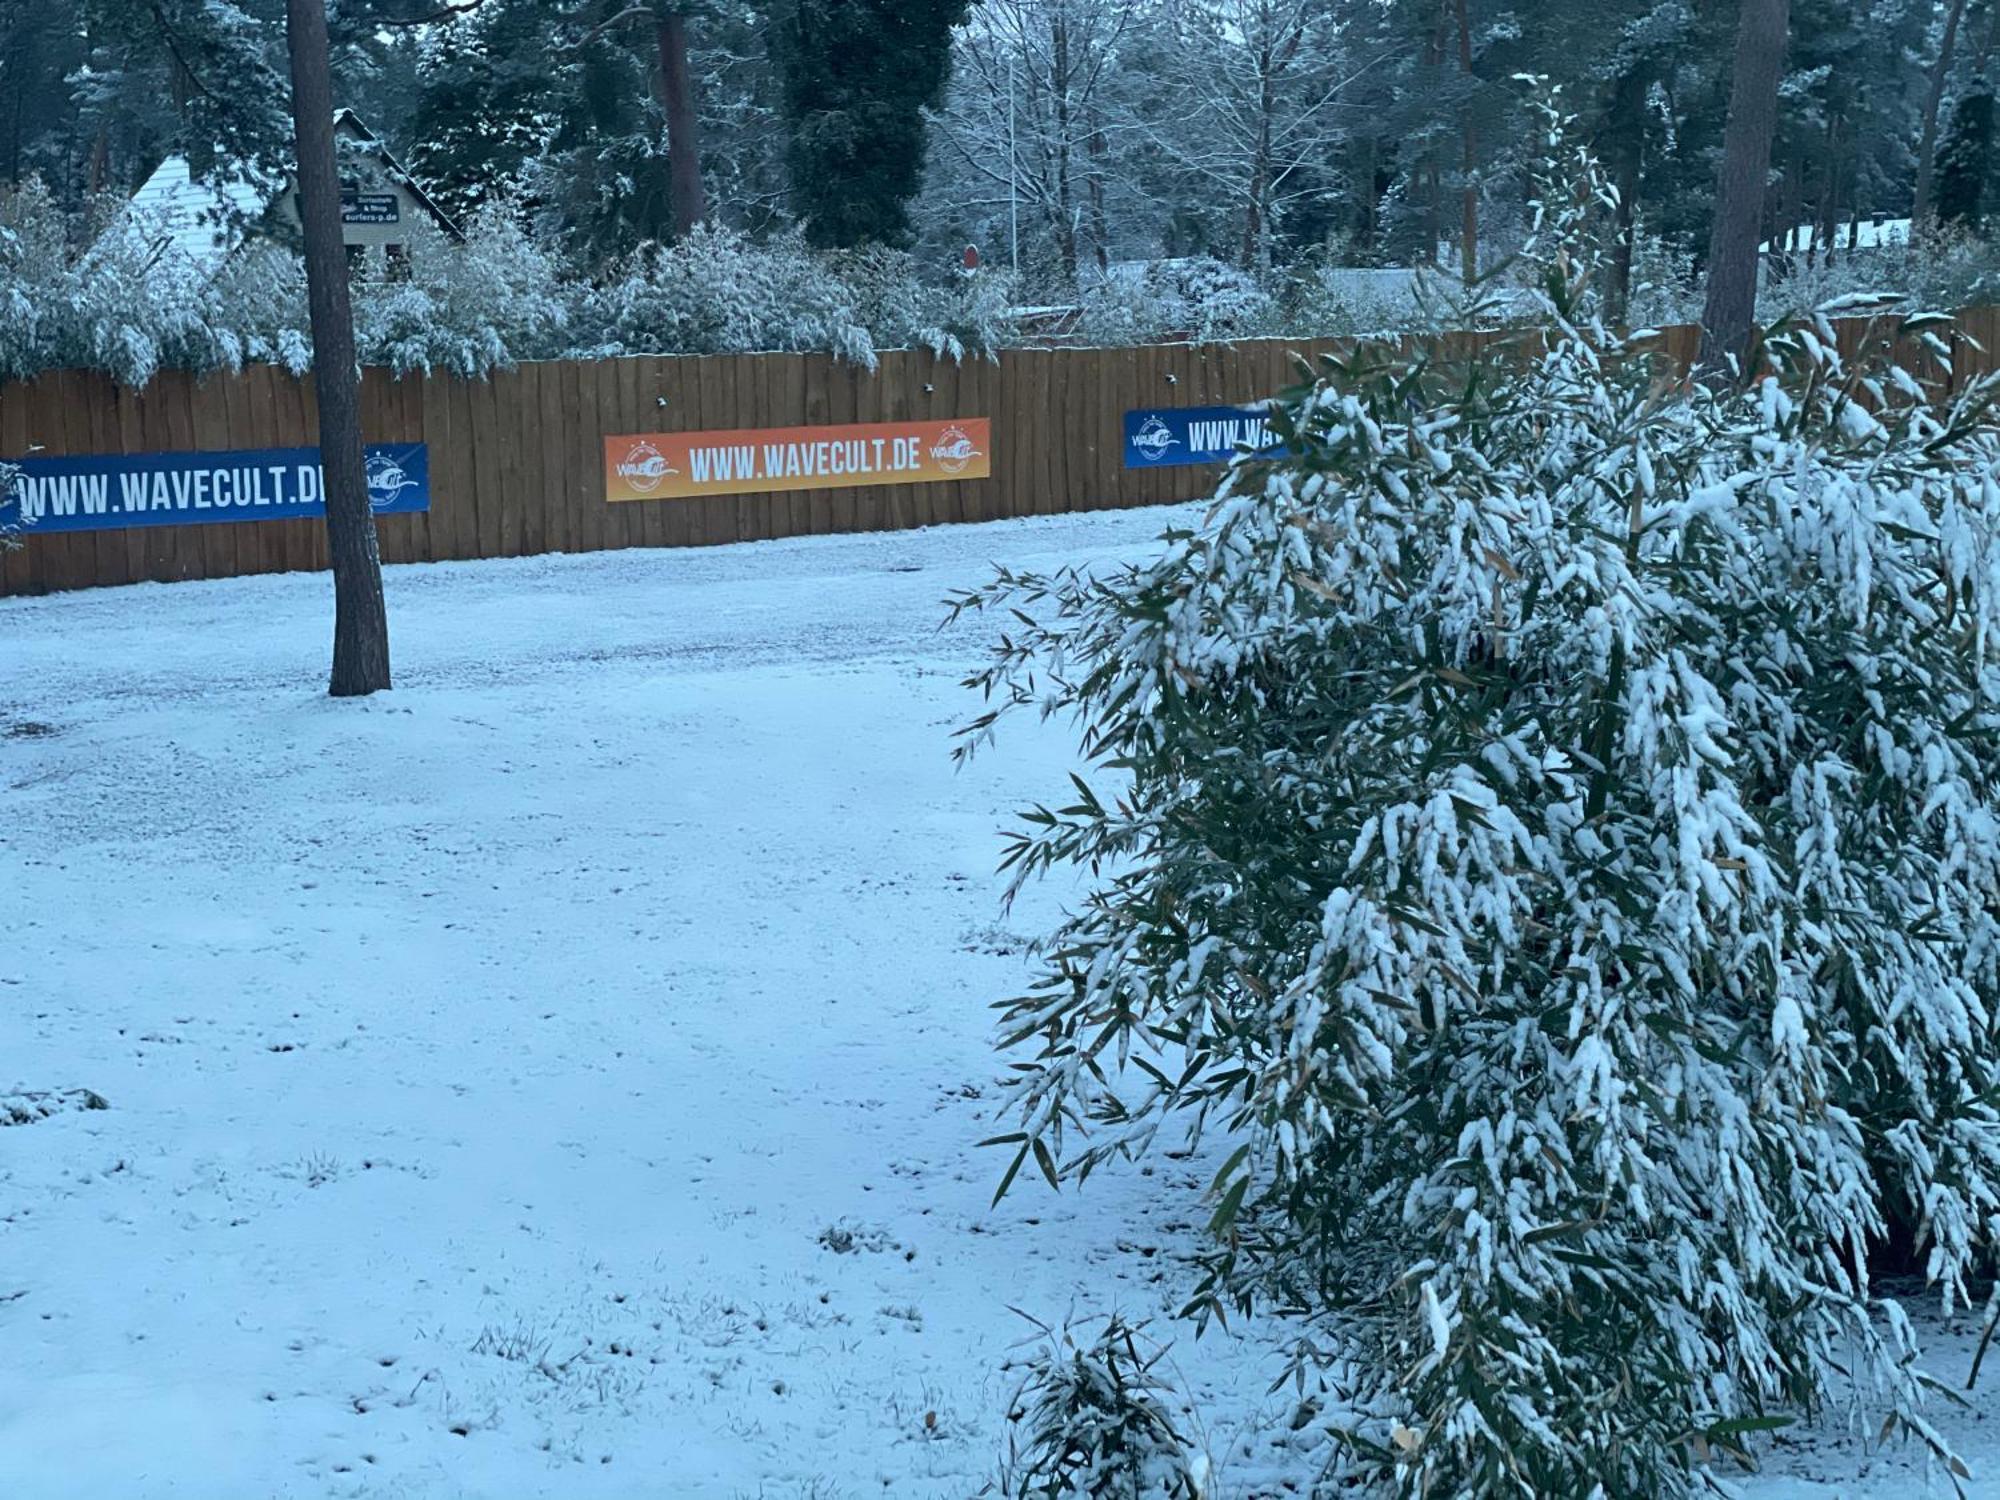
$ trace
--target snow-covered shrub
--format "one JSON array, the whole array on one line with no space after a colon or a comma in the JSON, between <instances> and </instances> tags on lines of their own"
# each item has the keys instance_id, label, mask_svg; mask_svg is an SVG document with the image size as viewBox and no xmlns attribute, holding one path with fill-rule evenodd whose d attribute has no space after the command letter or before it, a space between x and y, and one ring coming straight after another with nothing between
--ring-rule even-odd
<instances>
[{"instance_id":1,"label":"snow-covered shrub","mask_svg":"<svg viewBox=\"0 0 2000 1500\"><path fill-rule=\"evenodd\" d=\"M311 368L312 354L306 286L302 262L296 254L275 243L255 242L238 249L214 274L207 287L207 299L216 309L216 320L233 341L232 368L244 364L272 364L298 375Z\"/></svg>"},{"instance_id":2,"label":"snow-covered shrub","mask_svg":"<svg viewBox=\"0 0 2000 1500\"><path fill-rule=\"evenodd\" d=\"M83 226L73 226L38 179L0 193L0 364L0 379L26 378L47 369L71 367L106 370L128 384L142 384L163 364L202 371L233 364L239 349L195 268L176 255L156 256L146 226L135 221L115 222L102 208Z\"/></svg>"},{"instance_id":3,"label":"snow-covered shrub","mask_svg":"<svg viewBox=\"0 0 2000 1500\"><path fill-rule=\"evenodd\" d=\"M818 251L793 232L759 241L722 226L702 225L674 245L647 245L611 269L587 300L585 347L608 353L827 352L872 369L882 348L923 348L950 360L990 353L1004 342L1011 279L997 272L979 272L936 285L923 279L909 256L892 250Z\"/></svg>"},{"instance_id":4,"label":"snow-covered shrub","mask_svg":"<svg viewBox=\"0 0 2000 1500\"><path fill-rule=\"evenodd\" d=\"M1884 306L1906 311L1933 308L1959 308L1992 301L2000 291L2000 246L1962 230L1937 230L1910 243L1892 243L1855 253L1839 248L1839 240L1830 263L1822 259L1809 264L1804 254L1794 253L1784 263L1768 261L1761 271L1757 304L1759 316L1769 321L1833 302L1875 296Z\"/></svg>"},{"instance_id":5,"label":"snow-covered shrub","mask_svg":"<svg viewBox=\"0 0 2000 1500\"><path fill-rule=\"evenodd\" d=\"M1312 336L1371 334L1412 329L1426 324L1427 314L1422 272L1412 269L1355 267L1309 262L1290 273L1279 294L1283 311L1280 320L1287 333Z\"/></svg>"},{"instance_id":6,"label":"snow-covered shrub","mask_svg":"<svg viewBox=\"0 0 2000 1500\"><path fill-rule=\"evenodd\" d=\"M1632 327L1657 327L1698 322L1702 313L1703 285L1690 254L1640 227L1635 231L1630 276L1630 294L1625 322Z\"/></svg>"},{"instance_id":7,"label":"snow-covered shrub","mask_svg":"<svg viewBox=\"0 0 2000 1500\"><path fill-rule=\"evenodd\" d=\"M300 369L308 362L303 284L295 258L272 247L242 251L213 275L171 248L162 248L156 226L110 202L96 204L80 223L70 223L43 185L32 179L0 196L0 379L27 378L51 368L103 369L127 385L142 386L162 367L205 373L261 360Z\"/></svg>"},{"instance_id":8,"label":"snow-covered shrub","mask_svg":"<svg viewBox=\"0 0 2000 1500\"><path fill-rule=\"evenodd\" d=\"M1008 1500L1201 1500L1206 1462L1182 1432L1167 1404L1172 1390L1157 1369L1166 1351L1114 1314L1083 1341L1077 1328L1042 1329L1044 1337L1026 1363L1026 1372L1010 1411L1019 1428L1012 1439L999 1487Z\"/></svg>"},{"instance_id":9,"label":"snow-covered shrub","mask_svg":"<svg viewBox=\"0 0 2000 1500\"><path fill-rule=\"evenodd\" d=\"M1470 370L1367 344L1277 404L1280 456L1238 460L1204 523L1122 572L1007 575L959 603L1020 615L974 686L998 701L967 730L977 745L1009 709L1075 718L1095 771L1064 802L1031 810L1007 857L1017 879L1074 866L1095 882L1049 945L1044 979L1005 1012L1008 1045L1025 1048L1012 1150L1068 1181L1179 1134L1220 1136L1197 1317L1264 1305L1302 1318L1301 1359L1328 1363L1354 1398L1332 1454L1347 1477L1396 1495L1680 1496L1717 1456L1820 1404L1839 1370L1899 1428L1938 1448L1906 1315L1869 1280L1868 1251L1893 1217L1916 1225L1926 1272L1948 1308L1962 1304L2000 1221L2000 758L2000 445L1993 376L1939 398L1885 359L1892 339L1943 358L1935 323L1886 321L1875 353L1844 363L1824 321L1771 330L1743 387L1679 386L1590 320L1592 206L1608 190L1588 166L1540 191L1544 322Z\"/></svg>"},{"instance_id":10,"label":"snow-covered shrub","mask_svg":"<svg viewBox=\"0 0 2000 1500\"><path fill-rule=\"evenodd\" d=\"M464 244L456 244L426 220L416 219L409 227L405 260L392 268L379 253L371 253L352 290L357 342L364 363L385 365L400 373L441 371L475 377L525 359L552 357L562 351L570 315L557 262L525 233L506 205L492 204L477 210L466 224Z\"/></svg>"},{"instance_id":11,"label":"snow-covered shrub","mask_svg":"<svg viewBox=\"0 0 2000 1500\"><path fill-rule=\"evenodd\" d=\"M1110 274L1087 277L1081 289L1081 331L1090 343L1106 346L1140 343L1171 337L1205 342L1277 333L1278 305L1273 295L1253 273L1211 258L1195 257L1132 268L1118 267Z\"/></svg>"},{"instance_id":12,"label":"snow-covered shrub","mask_svg":"<svg viewBox=\"0 0 2000 1500\"><path fill-rule=\"evenodd\" d=\"M857 249L823 252L827 267L850 291L857 321L868 329L875 348L926 349L939 358L959 362L970 355L990 357L1006 342L1014 280L1008 272L989 268L955 275L941 285L925 279L911 254L881 246L868 246Z\"/></svg>"},{"instance_id":13,"label":"snow-covered shrub","mask_svg":"<svg viewBox=\"0 0 2000 1500\"><path fill-rule=\"evenodd\" d=\"M828 263L795 233L759 243L731 229L703 224L672 245L647 245L613 268L591 303L606 353L717 353L743 351L830 351L844 359L873 368L876 362L875 346L850 288L829 271Z\"/></svg>"}]
</instances>

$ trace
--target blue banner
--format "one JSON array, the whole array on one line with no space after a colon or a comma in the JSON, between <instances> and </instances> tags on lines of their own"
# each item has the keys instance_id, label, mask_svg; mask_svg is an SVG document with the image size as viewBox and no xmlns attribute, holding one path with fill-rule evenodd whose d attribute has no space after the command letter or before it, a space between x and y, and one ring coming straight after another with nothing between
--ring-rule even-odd
<instances>
[{"instance_id":1,"label":"blue banner","mask_svg":"<svg viewBox=\"0 0 2000 1500\"><path fill-rule=\"evenodd\" d=\"M324 515L323 482L317 447L287 449L27 458L18 461L20 470L0 508L0 527L18 526L24 535L153 526L318 517ZM377 515L428 511L430 502L426 444L369 444L365 451L370 504Z\"/></svg>"},{"instance_id":2,"label":"blue banner","mask_svg":"<svg viewBox=\"0 0 2000 1500\"><path fill-rule=\"evenodd\" d=\"M1124 467L1133 468L1226 463L1242 444L1263 452L1276 449L1266 433L1265 404L1257 403L1249 405L1129 410L1124 417Z\"/></svg>"}]
</instances>

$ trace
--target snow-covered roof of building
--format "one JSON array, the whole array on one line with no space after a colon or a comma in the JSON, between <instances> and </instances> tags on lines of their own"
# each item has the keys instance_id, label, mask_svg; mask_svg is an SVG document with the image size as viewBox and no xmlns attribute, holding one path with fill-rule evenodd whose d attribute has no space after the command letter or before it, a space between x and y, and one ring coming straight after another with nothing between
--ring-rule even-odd
<instances>
[{"instance_id":1,"label":"snow-covered roof of building","mask_svg":"<svg viewBox=\"0 0 2000 1500\"><path fill-rule=\"evenodd\" d=\"M1834 250L1871 250L1907 246L1910 242L1911 220L1907 217L1890 219L1865 219L1856 224L1851 220L1838 224L1830 238L1830 248ZM1809 253L1815 247L1818 227L1808 224L1795 226L1789 234L1764 242L1760 247L1760 254Z\"/></svg>"},{"instance_id":2,"label":"snow-covered roof of building","mask_svg":"<svg viewBox=\"0 0 2000 1500\"><path fill-rule=\"evenodd\" d=\"M218 269L243 239L243 226L264 216L288 187L286 182L247 180L222 168L205 179L196 177L186 156L175 155L165 158L133 196L113 232L138 232L146 237L152 260L169 253L181 256L203 271ZM360 149L387 177L406 190L452 239L463 239L460 229L351 109L341 108L334 115L335 133Z\"/></svg>"},{"instance_id":3,"label":"snow-covered roof of building","mask_svg":"<svg viewBox=\"0 0 2000 1500\"><path fill-rule=\"evenodd\" d=\"M334 123L336 135L344 134L362 147L387 177L409 192L443 230L454 240L463 240L463 235L458 225L403 166L387 146L351 109L343 107L335 112Z\"/></svg>"}]
</instances>

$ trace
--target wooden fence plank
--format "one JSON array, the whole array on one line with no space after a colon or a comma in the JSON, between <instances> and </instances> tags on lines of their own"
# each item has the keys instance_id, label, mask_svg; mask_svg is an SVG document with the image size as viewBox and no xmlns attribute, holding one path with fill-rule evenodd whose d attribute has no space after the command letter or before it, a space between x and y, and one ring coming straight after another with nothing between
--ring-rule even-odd
<instances>
[{"instance_id":1,"label":"wooden fence plank","mask_svg":"<svg viewBox=\"0 0 2000 1500\"><path fill-rule=\"evenodd\" d=\"M49 456L68 456L80 450L70 434L69 418L73 409L71 372L61 371L48 373L34 381L33 442ZM95 552L88 535L43 532L39 537L42 583L46 589L66 589L87 586Z\"/></svg>"},{"instance_id":2,"label":"wooden fence plank","mask_svg":"<svg viewBox=\"0 0 2000 1500\"><path fill-rule=\"evenodd\" d=\"M226 399L221 383L230 377L223 375L196 382L191 376L186 391L190 414L191 449L213 452L227 451L230 447ZM187 528L200 543L203 572L205 578L231 577L255 570L241 563L244 523L231 520Z\"/></svg>"},{"instance_id":3,"label":"wooden fence plank","mask_svg":"<svg viewBox=\"0 0 2000 1500\"><path fill-rule=\"evenodd\" d=\"M563 525L568 550L580 552L593 549L602 534L594 519L604 503L602 434L582 431L582 366L572 361L558 365L559 415L553 445L561 457Z\"/></svg>"},{"instance_id":4,"label":"wooden fence plank","mask_svg":"<svg viewBox=\"0 0 2000 1500\"><path fill-rule=\"evenodd\" d=\"M523 551L531 556L555 550L551 540L549 495L552 465L543 425L544 385L557 379L555 370L544 362L521 365L519 371L521 403L509 420L515 430L517 482L519 488Z\"/></svg>"},{"instance_id":5,"label":"wooden fence plank","mask_svg":"<svg viewBox=\"0 0 2000 1500\"><path fill-rule=\"evenodd\" d=\"M323 518L301 523L298 529L308 560L308 570L319 572L330 571L330 546ZM313 447L320 444L320 421L316 379L309 376L303 384L302 393L305 412L305 442Z\"/></svg>"},{"instance_id":6,"label":"wooden fence plank","mask_svg":"<svg viewBox=\"0 0 2000 1500\"><path fill-rule=\"evenodd\" d=\"M731 357L736 384L735 407L727 426L752 430L780 425L771 418L764 378L770 355L743 354ZM780 525L786 502L782 492L760 489L744 495L746 539L768 540L784 534Z\"/></svg>"},{"instance_id":7,"label":"wooden fence plank","mask_svg":"<svg viewBox=\"0 0 2000 1500\"><path fill-rule=\"evenodd\" d=\"M584 449L598 452L599 477L591 492L591 502L583 509L595 548L614 549L622 546L625 526L623 515L630 503L611 504L606 501L601 474L602 435L631 431L628 426L607 419L603 393L605 370L600 366L582 366L577 419L577 435Z\"/></svg>"},{"instance_id":8,"label":"wooden fence plank","mask_svg":"<svg viewBox=\"0 0 2000 1500\"><path fill-rule=\"evenodd\" d=\"M773 428L797 427L803 425L803 400L794 398L789 378L789 364L798 357L792 354L770 354L756 360L758 407L757 426ZM782 490L773 493L769 511L771 536L788 537L802 533L805 528L799 514L804 508L804 491Z\"/></svg>"},{"instance_id":9,"label":"wooden fence plank","mask_svg":"<svg viewBox=\"0 0 2000 1500\"><path fill-rule=\"evenodd\" d=\"M269 446L267 436L254 433L250 397L254 382L252 369L219 378L214 384L223 405L223 421L226 437L225 446L233 450L252 450ZM274 522L253 520L237 523L237 565L240 573L251 574L269 571L272 565L269 558ZM122 408L124 393L121 389L118 402ZM130 451L121 441L120 451Z\"/></svg>"},{"instance_id":10,"label":"wooden fence plank","mask_svg":"<svg viewBox=\"0 0 2000 1500\"><path fill-rule=\"evenodd\" d=\"M526 508L530 517L528 532L540 552L572 551L568 524L566 454L561 441L561 367L553 362L536 362L533 367L534 407L522 414L530 448L524 465L535 487Z\"/></svg>"},{"instance_id":11,"label":"wooden fence plank","mask_svg":"<svg viewBox=\"0 0 2000 1500\"><path fill-rule=\"evenodd\" d=\"M420 374L412 373L395 380L393 386L394 432L390 440L402 443L423 443L429 453L429 444L425 433L423 392L426 381ZM434 530L435 495L433 486L432 509L409 518L414 560L433 560L440 556Z\"/></svg>"},{"instance_id":12,"label":"wooden fence plank","mask_svg":"<svg viewBox=\"0 0 2000 1500\"><path fill-rule=\"evenodd\" d=\"M164 388L156 382L144 390L132 393L130 408L121 427L132 452L157 453L172 446L165 422ZM173 526L151 526L132 529L128 543L128 561L132 550L130 542L137 542L140 577L150 581L173 581L177 576L177 551Z\"/></svg>"},{"instance_id":13,"label":"wooden fence plank","mask_svg":"<svg viewBox=\"0 0 2000 1500\"><path fill-rule=\"evenodd\" d=\"M178 452L185 443L174 417L177 393L172 372L159 372L142 391L144 446L141 451L151 454ZM193 546L179 526L147 526L146 531L146 577L168 585L191 575Z\"/></svg>"},{"instance_id":14,"label":"wooden fence plank","mask_svg":"<svg viewBox=\"0 0 2000 1500\"><path fill-rule=\"evenodd\" d=\"M359 391L359 419L364 446L393 440L394 383L388 370L366 368L362 373ZM375 517L380 553L385 564L423 560L425 552L411 528L416 518L408 515Z\"/></svg>"},{"instance_id":15,"label":"wooden fence plank","mask_svg":"<svg viewBox=\"0 0 2000 1500\"><path fill-rule=\"evenodd\" d=\"M677 392L677 408L671 403L659 430L663 432L697 432L706 428L711 374L707 361L677 355L671 359ZM692 545L710 545L719 540L723 534L722 503L718 500L704 497L669 501Z\"/></svg>"},{"instance_id":16,"label":"wooden fence plank","mask_svg":"<svg viewBox=\"0 0 2000 1500\"><path fill-rule=\"evenodd\" d=\"M604 372L605 378L600 384L599 433L651 430L652 423L639 419L633 408L637 398L632 357L624 356L609 363ZM644 523L649 502L642 501L617 506L614 515L619 547L630 548L644 545Z\"/></svg>"},{"instance_id":17,"label":"wooden fence plank","mask_svg":"<svg viewBox=\"0 0 2000 1500\"><path fill-rule=\"evenodd\" d=\"M913 400L910 415L917 420L936 421L951 418L974 418L985 414L966 405L966 371L962 362L948 357L931 361ZM926 524L958 523L964 520L968 489L976 482L962 479L927 486Z\"/></svg>"},{"instance_id":18,"label":"wooden fence plank","mask_svg":"<svg viewBox=\"0 0 2000 1500\"><path fill-rule=\"evenodd\" d=\"M610 392L611 405L602 418L605 432L637 432L654 430L656 424L643 409L646 404L639 358L625 355L615 362L615 381ZM620 506L620 516L625 525L625 545L635 547L655 545L657 501L639 501Z\"/></svg>"},{"instance_id":19,"label":"wooden fence plank","mask_svg":"<svg viewBox=\"0 0 2000 1500\"><path fill-rule=\"evenodd\" d=\"M456 445L450 441L450 415L445 378L434 375L413 377L422 439L426 445L429 466L430 508L428 519L431 557L435 560L456 559L459 555L456 533Z\"/></svg>"},{"instance_id":20,"label":"wooden fence plank","mask_svg":"<svg viewBox=\"0 0 2000 1500\"><path fill-rule=\"evenodd\" d=\"M656 356L630 358L635 396L632 417L635 430L662 431L676 393L669 387L666 363ZM670 500L654 500L642 505L642 534L645 545L651 549L674 545L683 520L676 515L677 506Z\"/></svg>"},{"instance_id":21,"label":"wooden fence plank","mask_svg":"<svg viewBox=\"0 0 2000 1500\"><path fill-rule=\"evenodd\" d=\"M319 443L318 407L316 380L309 374L295 381L277 380L278 406L287 430L284 446L317 447ZM321 557L325 547L323 518L287 522L285 528L285 563L288 571L315 571L323 565Z\"/></svg>"},{"instance_id":22,"label":"wooden fence plank","mask_svg":"<svg viewBox=\"0 0 2000 1500\"><path fill-rule=\"evenodd\" d=\"M31 389L26 383L14 382L0 386L0 459L18 460L26 455L31 443L28 428ZM38 554L33 543L25 540L11 547L0 541L0 592L10 596L36 592Z\"/></svg>"},{"instance_id":23,"label":"wooden fence plank","mask_svg":"<svg viewBox=\"0 0 2000 1500\"><path fill-rule=\"evenodd\" d=\"M101 455L118 452L117 416L114 381L99 372L85 372L67 394L73 408L68 419L72 453ZM88 575L80 586L134 582L139 576L132 571L126 527L86 533L79 537L78 562L88 561ZM234 573L234 547L229 549L227 572ZM78 425L76 407L82 407L83 423Z\"/></svg>"},{"instance_id":24,"label":"wooden fence plank","mask_svg":"<svg viewBox=\"0 0 2000 1500\"><path fill-rule=\"evenodd\" d=\"M494 413L488 384L482 381L454 381L454 427L457 440L465 449L464 475L471 530L469 556L485 558L499 555L500 515L496 490L497 456L492 443Z\"/></svg>"},{"instance_id":25,"label":"wooden fence plank","mask_svg":"<svg viewBox=\"0 0 2000 1500\"><path fill-rule=\"evenodd\" d=\"M585 430L600 435L635 431L635 425L619 416L618 390L619 370L616 361L606 361L585 372L583 423ZM639 502L599 503L598 518L602 547L616 550L628 546L631 518Z\"/></svg>"}]
</instances>

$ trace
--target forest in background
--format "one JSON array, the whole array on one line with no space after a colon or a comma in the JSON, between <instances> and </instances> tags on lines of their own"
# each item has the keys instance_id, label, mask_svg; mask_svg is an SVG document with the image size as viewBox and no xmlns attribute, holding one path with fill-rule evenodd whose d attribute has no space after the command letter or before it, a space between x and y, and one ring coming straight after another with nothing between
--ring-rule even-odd
<instances>
[{"instance_id":1,"label":"forest in background","mask_svg":"<svg viewBox=\"0 0 2000 1500\"><path fill-rule=\"evenodd\" d=\"M1013 312L1023 305L1078 310L1066 332L1098 342L1367 331L1418 319L1407 285L1351 275L1352 268L1438 267L1440 283L1502 272L1527 229L1525 74L1559 86L1617 191L1617 249L1606 271L1608 307L1640 323L1695 317L1720 159L1737 6L1728 0L1136 0L702 0L669 8L611 0L344 0L331 7L336 101L354 109L470 233L463 254L435 254L417 282L361 292L364 353L400 368L476 369L536 355L812 347L867 361L875 348L917 345L956 355L1036 335ZM0 16L0 237L0 291L39 323L0 337L0 378L70 361L135 375L162 361L197 368L251 357L303 363L303 282L281 257L238 257L219 282L168 278L103 249L100 228L166 154L181 152L207 172L285 160L281 0L52 0ZM1817 244L1766 297L1768 313L1878 287L1934 304L1986 297L1996 266L1985 239L2000 6L1991 0L1796 0L1767 199L1771 237L1811 225ZM1858 258L1841 250L1860 220L1914 218L1917 244ZM241 103L271 77L267 117Z\"/></svg>"}]
</instances>

